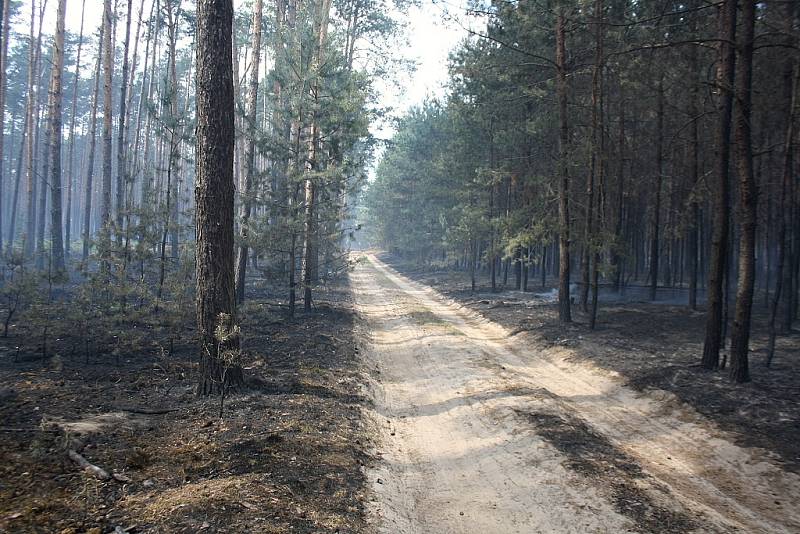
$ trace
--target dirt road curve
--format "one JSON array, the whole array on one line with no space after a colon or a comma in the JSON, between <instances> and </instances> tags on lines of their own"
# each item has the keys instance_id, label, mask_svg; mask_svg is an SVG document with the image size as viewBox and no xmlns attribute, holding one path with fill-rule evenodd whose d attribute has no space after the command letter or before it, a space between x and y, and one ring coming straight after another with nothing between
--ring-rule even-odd
<instances>
[{"instance_id":1,"label":"dirt road curve","mask_svg":"<svg viewBox=\"0 0 800 534\"><path fill-rule=\"evenodd\" d=\"M351 275L359 307L372 337L364 362L373 374L374 421L380 460L368 473L372 486L370 517L378 532L397 534L587 532L800 532L800 478L775 466L764 452L740 448L706 421L667 396L637 394L606 373L566 361L557 349L541 353L526 348L523 339L398 274L371 255Z\"/></svg>"}]
</instances>

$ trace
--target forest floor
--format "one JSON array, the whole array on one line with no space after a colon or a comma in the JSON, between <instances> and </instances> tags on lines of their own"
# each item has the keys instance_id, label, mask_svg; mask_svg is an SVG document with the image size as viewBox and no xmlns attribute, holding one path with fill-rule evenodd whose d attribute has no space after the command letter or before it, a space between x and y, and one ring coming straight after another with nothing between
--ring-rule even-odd
<instances>
[{"instance_id":1,"label":"forest floor","mask_svg":"<svg viewBox=\"0 0 800 534\"><path fill-rule=\"evenodd\" d=\"M755 383L741 387L739 403L732 404L721 373L700 373L674 355L664 361L663 353L688 352L692 331L683 334L679 311L628 305L603 310L599 332L591 334L580 321L564 331L552 324L553 304L518 304L508 295L470 295L465 280L449 273L415 273L424 284L408 279L373 255L367 255L352 277L357 303L372 338L363 358L371 373L371 423L378 462L369 464L367 473L370 490L368 516L386 534L479 532L483 534L519 532L796 532L800 530L800 477L796 472L796 443L780 445L796 432L796 410L777 397L772 406L788 429L779 437L745 435L762 429L761 413L751 413L753 398L765 395L764 372L754 368ZM781 359L770 375L780 376L789 370L786 344L781 344ZM719 415L701 410L699 404L713 402ZM695 398L684 391L704 388L710 390ZM674 386L661 388L662 372ZM690 321L700 322L700 315L690 315ZM519 307L518 317L508 310ZM639 360L626 366L625 359Z\"/></svg>"},{"instance_id":2,"label":"forest floor","mask_svg":"<svg viewBox=\"0 0 800 534\"><path fill-rule=\"evenodd\" d=\"M197 367L192 313L170 355L150 347L112 357L83 356L81 339L72 339L68 333L51 343L50 354L59 354L41 361L37 335L18 323L0 345L0 532L108 533L285 532L311 533L360 532L364 527L363 464L368 461L361 407L364 401L358 363L357 321L348 284L319 289L315 311L288 322L277 297L255 289L242 313L248 390L226 399L223 419L219 419L219 397L199 398L194 394ZM101 481L87 475L67 457L66 449L76 437L84 445L80 453L90 462L114 474L116 479ZM152 339L161 338L156 317L138 328L152 329Z\"/></svg>"},{"instance_id":3,"label":"forest floor","mask_svg":"<svg viewBox=\"0 0 800 534\"><path fill-rule=\"evenodd\" d=\"M588 328L588 315L581 312L580 306L573 305L573 323L567 326L558 323L554 287L551 283L543 288L533 279L530 284L531 291L525 293L512 289L492 293L490 286L479 284L474 294L471 290L468 272L420 269L385 254L381 259L411 278L434 288L439 292L487 318L502 325L516 335L519 343L544 350L562 348L564 356L571 361L588 363L618 376L627 386L639 391L669 391L674 401L685 403L726 431L742 446L763 448L777 455L776 460L786 469L800 475L800 331L778 337L776 355L771 367L765 368L768 314L760 298L754 308L750 361L752 381L746 384L732 384L728 379L727 370L708 372L699 367L705 324L705 310L692 311L681 305L640 302L601 302L595 331Z\"/></svg>"}]
</instances>

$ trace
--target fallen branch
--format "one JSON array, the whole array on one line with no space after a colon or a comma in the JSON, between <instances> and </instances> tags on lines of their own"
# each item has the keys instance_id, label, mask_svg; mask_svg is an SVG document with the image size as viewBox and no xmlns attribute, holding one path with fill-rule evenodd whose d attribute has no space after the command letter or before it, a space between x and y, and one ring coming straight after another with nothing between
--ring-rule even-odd
<instances>
[{"instance_id":1,"label":"fallen branch","mask_svg":"<svg viewBox=\"0 0 800 534\"><path fill-rule=\"evenodd\" d=\"M81 467L84 471L100 480L109 480L111 477L108 472L97 466L89 462L80 454L73 450L69 450L68 453L69 457Z\"/></svg>"},{"instance_id":2,"label":"fallen branch","mask_svg":"<svg viewBox=\"0 0 800 534\"><path fill-rule=\"evenodd\" d=\"M115 407L115 409L125 412L146 415L161 415L173 412L179 411L179 408L152 409L131 407Z\"/></svg>"}]
</instances>

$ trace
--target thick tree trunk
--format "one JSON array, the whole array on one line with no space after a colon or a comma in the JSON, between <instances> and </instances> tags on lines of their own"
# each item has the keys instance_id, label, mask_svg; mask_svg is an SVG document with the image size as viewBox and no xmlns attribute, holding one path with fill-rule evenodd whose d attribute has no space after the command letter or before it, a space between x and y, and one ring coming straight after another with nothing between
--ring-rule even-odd
<instances>
[{"instance_id":1,"label":"thick tree trunk","mask_svg":"<svg viewBox=\"0 0 800 534\"><path fill-rule=\"evenodd\" d=\"M59 0L53 53L51 93L49 97L50 141L50 159L51 221L51 256L52 268L55 273L64 273L65 267L63 237L62 188L61 184L62 110L63 95L62 78L64 63L65 22L66 0Z\"/></svg>"},{"instance_id":2,"label":"thick tree trunk","mask_svg":"<svg viewBox=\"0 0 800 534\"><path fill-rule=\"evenodd\" d=\"M103 133L102 160L102 187L100 211L101 254L104 259L103 266L107 269L111 243L110 238L111 230L112 158L113 109L112 100L113 67L112 18L111 0L104 0L104 14L103 14L105 29L103 36Z\"/></svg>"},{"instance_id":3,"label":"thick tree trunk","mask_svg":"<svg viewBox=\"0 0 800 534\"><path fill-rule=\"evenodd\" d=\"M741 31L738 41L738 60L736 82L736 98L737 104L735 118L736 162L738 168L740 205L739 271L735 313L731 337L731 357L730 378L736 382L749 382L749 344L755 276L757 194L753 166L751 125L753 54L753 48L755 17L755 0L742 0Z\"/></svg>"},{"instance_id":4,"label":"thick tree trunk","mask_svg":"<svg viewBox=\"0 0 800 534\"><path fill-rule=\"evenodd\" d=\"M736 24L737 0L724 0L719 9L719 60L717 70L718 112L716 138L716 152L715 187L713 191L713 230L708 275L706 330L701 366L707 369L716 369L719 364L719 353L722 341L723 289L726 261L728 253L729 170L731 116L732 112L735 53L734 43Z\"/></svg>"},{"instance_id":5,"label":"thick tree trunk","mask_svg":"<svg viewBox=\"0 0 800 534\"><path fill-rule=\"evenodd\" d=\"M242 369L234 357L239 348L239 338L234 334L224 339L219 334L220 327L230 333L236 326L234 269L234 185L233 176L234 154L234 107L232 49L233 0L197 0L196 67L196 97L197 115L196 138L196 247L197 321L201 354L198 392L205 395L214 392L224 393L227 389L241 385L243 381Z\"/></svg>"}]
</instances>

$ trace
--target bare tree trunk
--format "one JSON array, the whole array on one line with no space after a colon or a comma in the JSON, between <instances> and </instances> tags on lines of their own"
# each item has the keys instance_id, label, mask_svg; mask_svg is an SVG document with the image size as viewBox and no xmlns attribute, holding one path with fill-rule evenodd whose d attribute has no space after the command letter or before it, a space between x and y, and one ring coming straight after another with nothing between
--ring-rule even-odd
<instances>
[{"instance_id":1,"label":"bare tree trunk","mask_svg":"<svg viewBox=\"0 0 800 534\"><path fill-rule=\"evenodd\" d=\"M624 242L623 222L624 216L624 199L626 142L625 127L625 103L623 84L620 84L619 91L619 120L618 143L618 176L617 199L615 233L615 245L612 260L614 268L614 291L620 292L622 285L623 258L619 251Z\"/></svg>"},{"instance_id":2,"label":"bare tree trunk","mask_svg":"<svg viewBox=\"0 0 800 534\"><path fill-rule=\"evenodd\" d=\"M0 251L3 251L3 239L2 235L3 223L3 201L4 181L3 166L5 127L5 104L7 89L7 70L8 51L10 12L10 0L0 0L0 15L1 19L0 38L1 42L0 47ZM12 134L12 149L13 147L13 132Z\"/></svg>"},{"instance_id":3,"label":"bare tree trunk","mask_svg":"<svg viewBox=\"0 0 800 534\"><path fill-rule=\"evenodd\" d=\"M53 82L52 74L47 85L48 103L45 107L44 130L44 142L42 172L39 175L39 183L37 191L38 197L38 207L36 219L37 224L36 233L36 269L44 271L46 262L45 238L46 216L47 194L49 190L49 180L51 137L51 125L49 111L49 96L52 90ZM37 100L41 100L41 91L37 96ZM41 105L37 103L37 109L41 110ZM40 16L40 25L42 20Z\"/></svg>"},{"instance_id":4,"label":"bare tree trunk","mask_svg":"<svg viewBox=\"0 0 800 534\"><path fill-rule=\"evenodd\" d=\"M319 164L320 129L318 116L321 86L321 75L320 70L324 57L331 5L331 0L319 0L319 4L315 6L314 35L316 40L314 57L312 58L311 73L312 80L311 87L313 100L312 117L310 128L311 135L308 141L309 160L305 171L309 174L316 172ZM316 189L316 178L307 175L304 187L305 207L303 252L301 269L304 291L304 308L306 312L311 309L312 297L311 285L317 250L316 244L317 238L315 215Z\"/></svg>"},{"instance_id":5,"label":"bare tree trunk","mask_svg":"<svg viewBox=\"0 0 800 534\"><path fill-rule=\"evenodd\" d=\"M116 187L117 185L115 210L116 220L116 231L117 249L122 249L125 203L125 193L127 188L126 161L127 157L125 137L127 114L127 101L129 65L129 52L132 11L133 0L127 0L127 9L125 35L123 46L123 61L120 85L119 110L117 137L117 172Z\"/></svg>"},{"instance_id":6,"label":"bare tree trunk","mask_svg":"<svg viewBox=\"0 0 800 534\"><path fill-rule=\"evenodd\" d=\"M199 393L224 392L243 383L242 368L228 356L239 349L239 336L233 335L223 341L215 332L220 327L231 329L236 325L234 269L234 184L233 175L234 153L234 108L232 50L232 30L233 8L232 0L197 0L196 70L197 139L196 156L196 186L195 190L197 250L196 266L197 290L197 320L201 351Z\"/></svg>"},{"instance_id":7,"label":"bare tree trunk","mask_svg":"<svg viewBox=\"0 0 800 534\"><path fill-rule=\"evenodd\" d=\"M72 203L73 189L75 185L73 177L74 175L74 155L75 133L75 124L77 105L78 88L80 77L84 24L85 6L86 0L82 0L81 21L74 78L72 101L72 105L70 117L68 157L67 169L69 176L67 187L66 217L65 222L65 255L68 260L71 252Z\"/></svg>"},{"instance_id":8,"label":"bare tree trunk","mask_svg":"<svg viewBox=\"0 0 800 534\"><path fill-rule=\"evenodd\" d=\"M16 235L16 227L20 188L22 179L22 165L25 160L25 153L26 145L30 138L29 131L27 111L24 111L23 128L21 133L17 164L15 175L15 183L14 192L12 200L12 208L6 248L6 253L9 254L13 251L13 245Z\"/></svg>"},{"instance_id":9,"label":"bare tree trunk","mask_svg":"<svg viewBox=\"0 0 800 534\"><path fill-rule=\"evenodd\" d=\"M699 253L698 248L700 217L700 208L696 190L699 185L699 106L698 97L700 80L697 47L690 47L690 58L693 80L691 89L690 102L691 135L689 143L690 157L689 156L690 175L689 179L692 189L690 196L691 221L689 230L688 243L690 279L689 286L689 307L693 310L697 310L698 266ZM696 31L696 22L693 22L692 28Z\"/></svg>"},{"instance_id":10,"label":"bare tree trunk","mask_svg":"<svg viewBox=\"0 0 800 534\"><path fill-rule=\"evenodd\" d=\"M26 227L23 250L26 258L31 258L34 252L36 223L35 198L35 186L34 135L37 126L35 116L37 77L38 66L36 60L38 56L36 49L41 44L36 40L35 26L36 0L31 0L30 35L30 43L38 42L36 47L30 46L28 58L27 103L27 121L28 125L26 151L27 180Z\"/></svg>"},{"instance_id":11,"label":"bare tree trunk","mask_svg":"<svg viewBox=\"0 0 800 534\"><path fill-rule=\"evenodd\" d=\"M789 102L788 119L785 136L783 160L783 174L782 178L780 202L781 207L778 231L778 254L775 272L776 276L774 293L770 304L769 335L765 365L769 367L773 361L777 334L776 323L781 301L784 278L784 271L787 270L786 252L789 245L787 241L787 227L790 222L791 214L791 201L786 195L793 177L792 173L793 165L792 148L795 136L795 123L797 110L798 92L800 88L800 69L795 67L796 72L793 76L791 95Z\"/></svg>"},{"instance_id":12,"label":"bare tree trunk","mask_svg":"<svg viewBox=\"0 0 800 534\"><path fill-rule=\"evenodd\" d=\"M252 56L246 117L246 128L247 134L245 160L245 179L244 188L241 194L242 210L241 214L240 243L236 260L236 294L237 302L243 302L245 295L245 286L248 255L248 227L252 209L253 183L255 176L255 140L257 132L256 123L257 114L259 75L262 29L263 0L257 0L254 6L253 17Z\"/></svg>"},{"instance_id":13,"label":"bare tree trunk","mask_svg":"<svg viewBox=\"0 0 800 534\"><path fill-rule=\"evenodd\" d=\"M719 353L722 340L722 322L723 284L728 244L729 186L728 182L730 145L731 115L733 100L733 91L735 54L734 43L736 24L737 0L724 0L719 9L719 61L717 71L717 91L719 92L716 140L716 188L714 192L713 229L708 275L706 329L703 356L700 364L707 369L716 369L719 364Z\"/></svg>"},{"instance_id":14,"label":"bare tree trunk","mask_svg":"<svg viewBox=\"0 0 800 534\"><path fill-rule=\"evenodd\" d=\"M180 147L183 138L176 130L178 123L178 95L177 58L177 44L180 7L179 1L176 8L171 3L167 4L168 11L169 67L170 88L169 99L173 124L170 136L170 159L168 163L170 178L167 188L168 207L167 226L170 236L171 257L177 261L179 254L179 223L178 219L179 195L178 180L174 179L173 174L180 174Z\"/></svg>"},{"instance_id":15,"label":"bare tree trunk","mask_svg":"<svg viewBox=\"0 0 800 534\"><path fill-rule=\"evenodd\" d=\"M52 268L55 273L63 273L65 269L62 218L61 154L62 140L62 110L63 94L62 79L64 63L65 22L66 0L59 0L53 54L51 93L49 98L50 138L50 166L51 174L50 178L51 200L51 256Z\"/></svg>"},{"instance_id":16,"label":"bare tree trunk","mask_svg":"<svg viewBox=\"0 0 800 534\"><path fill-rule=\"evenodd\" d=\"M559 200L559 243L560 247L559 258L559 318L562 323L571 322L570 281L570 230L569 207L569 180L567 163L569 138L567 119L567 77L565 31L565 16L562 7L558 10L555 30L556 46L557 93L559 114L559 160L558 164Z\"/></svg>"},{"instance_id":17,"label":"bare tree trunk","mask_svg":"<svg viewBox=\"0 0 800 534\"><path fill-rule=\"evenodd\" d=\"M738 41L738 60L736 82L736 99L737 103L735 116L736 160L739 177L740 208L739 271L734 319L731 337L731 357L730 378L739 383L749 381L749 344L755 276L755 267L757 194L753 166L751 125L753 54L753 48L755 17L755 0L742 0L741 34Z\"/></svg>"},{"instance_id":18,"label":"bare tree trunk","mask_svg":"<svg viewBox=\"0 0 800 534\"><path fill-rule=\"evenodd\" d=\"M602 230L604 213L604 164L605 160L603 92L603 72L604 66L603 45L604 31L603 0L595 0L593 20L595 25L596 40L595 61L592 80L592 130L591 183L591 199L597 198L597 226ZM598 308L598 287L600 255L600 246L595 237L594 216L588 222L592 226L588 233L593 267L591 275L591 305L589 321L590 330L595 328Z\"/></svg>"},{"instance_id":19,"label":"bare tree trunk","mask_svg":"<svg viewBox=\"0 0 800 534\"><path fill-rule=\"evenodd\" d=\"M663 153L664 131L663 123L664 119L664 89L663 85L664 77L663 69L659 76L658 94L657 101L657 132L658 138L656 146L656 158L658 167L656 180L655 195L655 200L653 208L651 239L650 264L650 300L655 301L657 297L657 289L659 273L660 249L660 229L661 195L664 173L664 160Z\"/></svg>"},{"instance_id":20,"label":"bare tree trunk","mask_svg":"<svg viewBox=\"0 0 800 534\"><path fill-rule=\"evenodd\" d=\"M111 0L104 0L104 14L103 14L105 29L103 37L103 72L104 76L103 99L103 138L102 161L102 190L100 218L101 222L102 255L104 256L104 267L108 268L111 226L112 153L113 112L112 97L113 69L112 17Z\"/></svg>"},{"instance_id":21,"label":"bare tree trunk","mask_svg":"<svg viewBox=\"0 0 800 534\"><path fill-rule=\"evenodd\" d=\"M105 24L101 24L98 42L98 53L95 71L91 113L90 117L89 148L87 162L85 184L84 182L85 191L83 229L83 248L82 259L85 264L88 260L91 240L91 220L94 165L96 149L97 127L97 114L99 97L102 57L102 43L104 42Z\"/></svg>"}]
</instances>

